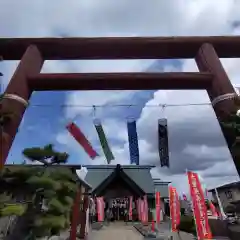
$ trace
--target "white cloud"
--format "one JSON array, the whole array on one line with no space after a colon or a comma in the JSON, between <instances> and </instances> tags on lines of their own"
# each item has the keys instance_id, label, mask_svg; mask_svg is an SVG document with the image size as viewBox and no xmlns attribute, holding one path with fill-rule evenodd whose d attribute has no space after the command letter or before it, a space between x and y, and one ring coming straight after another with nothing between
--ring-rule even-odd
<instances>
[{"instance_id":1,"label":"white cloud","mask_svg":"<svg viewBox=\"0 0 240 240\"><path fill-rule=\"evenodd\" d=\"M225 146L215 147L211 147L204 145L193 145L189 144L183 149L183 153L187 154L191 156L195 159L197 160L197 159L201 160L202 159L209 159L209 158L218 160L220 154L222 157L224 154L227 160L228 157L230 161L230 158L229 153L226 147Z\"/></svg>"},{"instance_id":2,"label":"white cloud","mask_svg":"<svg viewBox=\"0 0 240 240\"><path fill-rule=\"evenodd\" d=\"M68 34L76 36L88 36L151 35L202 35L225 34L231 31L230 23L239 18L239 12L240 4L233 0L218 1L196 0L197 1L185 0L151 1L144 0L140 2L136 0L130 2L126 0L119 2L112 0L104 0L100 1L92 0L72 0L70 4L63 0L54 0L50 3L46 1L41 1L35 2L28 0L24 0L20 3L13 0L5 0L0 3L1 18L9 22L1 21L0 28L3 36L26 36L30 35L35 36L63 35ZM10 13L15 18L8 18Z\"/></svg>"}]
</instances>

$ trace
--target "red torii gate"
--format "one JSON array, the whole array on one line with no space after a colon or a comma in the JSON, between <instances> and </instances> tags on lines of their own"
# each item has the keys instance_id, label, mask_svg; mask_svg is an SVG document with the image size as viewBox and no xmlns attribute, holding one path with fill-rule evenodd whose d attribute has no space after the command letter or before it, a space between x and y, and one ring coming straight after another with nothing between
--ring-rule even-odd
<instances>
[{"instance_id":1,"label":"red torii gate","mask_svg":"<svg viewBox=\"0 0 240 240\"><path fill-rule=\"evenodd\" d=\"M208 93L219 122L223 120L231 112L235 110L234 98L236 94L234 89L219 59L219 58L233 58L240 57L240 36L225 37L219 36L217 37L155 37L147 38L143 37L131 38L4 38L0 39L0 55L3 60L21 60L5 91L1 105L1 112L9 110L15 115L2 127L6 137L0 139L0 168L4 165L10 149L25 111L28 105L30 97L33 91L66 90L134 90L157 89L205 89ZM88 73L66 74L40 74L44 60L96 59L185 59L194 57L200 72L194 73ZM233 159L239 175L240 173L240 166L239 161L236 156L232 154ZM229 146L232 140L227 131L222 131Z\"/></svg>"}]
</instances>

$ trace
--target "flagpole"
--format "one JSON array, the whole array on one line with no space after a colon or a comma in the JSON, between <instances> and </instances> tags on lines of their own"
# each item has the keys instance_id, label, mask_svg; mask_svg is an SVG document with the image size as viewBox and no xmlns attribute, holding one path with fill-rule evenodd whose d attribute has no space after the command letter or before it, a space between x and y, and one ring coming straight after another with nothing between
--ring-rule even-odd
<instances>
[{"instance_id":1,"label":"flagpole","mask_svg":"<svg viewBox=\"0 0 240 240\"><path fill-rule=\"evenodd\" d=\"M221 214L221 219L224 220L227 218L226 214L225 213L220 199L219 196L218 192L216 188L214 188L216 196L220 210Z\"/></svg>"}]
</instances>

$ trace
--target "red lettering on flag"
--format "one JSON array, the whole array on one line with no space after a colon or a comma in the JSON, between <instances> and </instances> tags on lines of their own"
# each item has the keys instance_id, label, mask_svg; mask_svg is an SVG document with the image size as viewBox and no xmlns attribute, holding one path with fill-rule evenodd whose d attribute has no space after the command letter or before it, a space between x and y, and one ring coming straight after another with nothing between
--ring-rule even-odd
<instances>
[{"instance_id":1,"label":"red lettering on flag","mask_svg":"<svg viewBox=\"0 0 240 240\"><path fill-rule=\"evenodd\" d=\"M210 228L208 221L207 209L206 207L204 195L197 173L191 172L187 172L190 189L191 199L192 197L193 210L195 218L196 228L198 236L198 239L202 240L205 239L212 239L212 236Z\"/></svg>"},{"instance_id":2,"label":"red lettering on flag","mask_svg":"<svg viewBox=\"0 0 240 240\"><path fill-rule=\"evenodd\" d=\"M160 223L160 217L161 209L160 196L160 192L156 192L155 200L156 202L156 223Z\"/></svg>"},{"instance_id":3,"label":"red lettering on flag","mask_svg":"<svg viewBox=\"0 0 240 240\"><path fill-rule=\"evenodd\" d=\"M180 221L180 205L178 193L177 192L175 187L169 186L169 195L170 213L172 226L172 230L173 232L177 232L177 226L179 225Z\"/></svg>"}]
</instances>

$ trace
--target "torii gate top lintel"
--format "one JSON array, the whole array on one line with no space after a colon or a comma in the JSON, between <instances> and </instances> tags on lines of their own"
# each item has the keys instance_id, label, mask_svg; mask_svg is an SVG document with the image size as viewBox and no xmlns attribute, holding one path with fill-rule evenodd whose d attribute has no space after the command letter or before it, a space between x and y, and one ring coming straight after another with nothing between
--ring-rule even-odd
<instances>
[{"instance_id":1,"label":"torii gate top lintel","mask_svg":"<svg viewBox=\"0 0 240 240\"><path fill-rule=\"evenodd\" d=\"M240 36L206 36L201 37L194 36L190 37L112 37L90 38L0 38L0 55L5 60L20 60L28 47L31 45L37 46L41 53L44 60L91 59L177 59L194 58L196 55L199 49L204 43L208 43L214 46L214 48L220 58L236 58L240 57Z\"/></svg>"}]
</instances>

